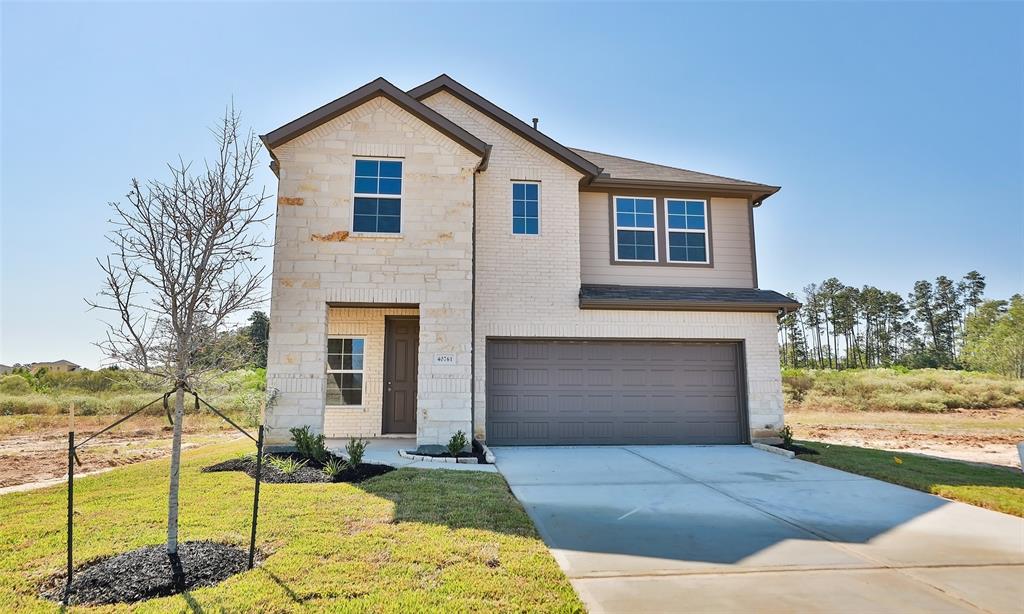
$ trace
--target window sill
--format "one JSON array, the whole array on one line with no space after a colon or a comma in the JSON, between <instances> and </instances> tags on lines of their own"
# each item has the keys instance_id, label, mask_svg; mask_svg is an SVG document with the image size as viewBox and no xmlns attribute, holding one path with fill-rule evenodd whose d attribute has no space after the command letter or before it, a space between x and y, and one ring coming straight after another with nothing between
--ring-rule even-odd
<instances>
[{"instance_id":1,"label":"window sill","mask_svg":"<svg viewBox=\"0 0 1024 614\"><path fill-rule=\"evenodd\" d=\"M368 408L364 405L325 405L325 409L330 410L353 411L366 411Z\"/></svg>"},{"instance_id":2,"label":"window sill","mask_svg":"<svg viewBox=\"0 0 1024 614\"><path fill-rule=\"evenodd\" d=\"M399 240L404 238L403 233L385 233L363 232L356 232L354 231L349 234L349 239L358 239L363 240L367 239L386 240Z\"/></svg>"}]
</instances>

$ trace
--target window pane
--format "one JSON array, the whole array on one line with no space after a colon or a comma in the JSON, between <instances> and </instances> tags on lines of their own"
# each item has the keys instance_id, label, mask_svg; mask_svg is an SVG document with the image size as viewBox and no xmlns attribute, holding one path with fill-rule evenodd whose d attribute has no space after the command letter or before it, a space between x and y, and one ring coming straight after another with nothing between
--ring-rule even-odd
<instances>
[{"instance_id":1,"label":"window pane","mask_svg":"<svg viewBox=\"0 0 1024 614\"><path fill-rule=\"evenodd\" d=\"M355 175L358 177L378 177L379 162L371 160L357 160L355 162Z\"/></svg>"},{"instance_id":2,"label":"window pane","mask_svg":"<svg viewBox=\"0 0 1024 614\"><path fill-rule=\"evenodd\" d=\"M687 250L690 261L698 262L702 262L706 261L706 250L703 248L690 248Z\"/></svg>"},{"instance_id":3,"label":"window pane","mask_svg":"<svg viewBox=\"0 0 1024 614\"><path fill-rule=\"evenodd\" d=\"M538 200L539 186L536 184L524 184L525 191L525 195L526 199L531 200Z\"/></svg>"},{"instance_id":4,"label":"window pane","mask_svg":"<svg viewBox=\"0 0 1024 614\"><path fill-rule=\"evenodd\" d=\"M686 211L688 215L704 215L704 203L699 201L687 201L686 206Z\"/></svg>"},{"instance_id":5,"label":"window pane","mask_svg":"<svg viewBox=\"0 0 1024 614\"><path fill-rule=\"evenodd\" d=\"M705 244L706 236L702 233L680 233L676 232L669 234L669 260L676 262L705 262L707 253Z\"/></svg>"},{"instance_id":6,"label":"window pane","mask_svg":"<svg viewBox=\"0 0 1024 614\"><path fill-rule=\"evenodd\" d=\"M636 199L636 209L637 213L649 213L653 214L654 210L654 200L650 199Z\"/></svg>"},{"instance_id":7,"label":"window pane","mask_svg":"<svg viewBox=\"0 0 1024 614\"><path fill-rule=\"evenodd\" d=\"M333 370L339 370L345 368L351 368L344 366L344 359L348 358L350 355L334 354L329 353L327 357L328 369Z\"/></svg>"},{"instance_id":8,"label":"window pane","mask_svg":"<svg viewBox=\"0 0 1024 614\"><path fill-rule=\"evenodd\" d=\"M513 234L525 234L526 230L525 219L526 218L518 217L513 219Z\"/></svg>"},{"instance_id":9,"label":"window pane","mask_svg":"<svg viewBox=\"0 0 1024 614\"><path fill-rule=\"evenodd\" d=\"M379 194L392 194L396 195L401 194L401 179L389 179L385 178L380 180L379 185Z\"/></svg>"},{"instance_id":10,"label":"window pane","mask_svg":"<svg viewBox=\"0 0 1024 614\"><path fill-rule=\"evenodd\" d=\"M673 229L686 229L686 219L684 215L671 215L671 214L667 216L667 220L668 228Z\"/></svg>"},{"instance_id":11,"label":"window pane","mask_svg":"<svg viewBox=\"0 0 1024 614\"><path fill-rule=\"evenodd\" d=\"M635 232L635 242L637 245L654 246L655 234L651 232Z\"/></svg>"},{"instance_id":12,"label":"window pane","mask_svg":"<svg viewBox=\"0 0 1024 614\"><path fill-rule=\"evenodd\" d=\"M621 227L631 227L635 226L636 216L631 213L627 213L621 212L616 215L617 225Z\"/></svg>"},{"instance_id":13,"label":"window pane","mask_svg":"<svg viewBox=\"0 0 1024 614\"><path fill-rule=\"evenodd\" d=\"M655 233L652 231L623 231L621 230L617 232L618 245L617 256L619 260L655 260Z\"/></svg>"},{"instance_id":14,"label":"window pane","mask_svg":"<svg viewBox=\"0 0 1024 614\"><path fill-rule=\"evenodd\" d=\"M401 201L397 199L378 199L378 212L380 215L393 216L399 216L401 212Z\"/></svg>"},{"instance_id":15,"label":"window pane","mask_svg":"<svg viewBox=\"0 0 1024 614\"><path fill-rule=\"evenodd\" d=\"M340 339L328 339L328 353L341 353L343 345L344 340Z\"/></svg>"},{"instance_id":16,"label":"window pane","mask_svg":"<svg viewBox=\"0 0 1024 614\"><path fill-rule=\"evenodd\" d=\"M538 220L534 218L526 218L526 234L538 234Z\"/></svg>"},{"instance_id":17,"label":"window pane","mask_svg":"<svg viewBox=\"0 0 1024 614\"><path fill-rule=\"evenodd\" d=\"M525 203L525 215L529 217L538 218L538 203L536 202L529 201Z\"/></svg>"},{"instance_id":18,"label":"window pane","mask_svg":"<svg viewBox=\"0 0 1024 614\"><path fill-rule=\"evenodd\" d=\"M515 200L513 203L513 216L518 217L522 217L526 215L526 210L525 201Z\"/></svg>"},{"instance_id":19,"label":"window pane","mask_svg":"<svg viewBox=\"0 0 1024 614\"><path fill-rule=\"evenodd\" d=\"M631 213L635 211L635 204L633 199L616 199L616 212Z\"/></svg>"},{"instance_id":20,"label":"window pane","mask_svg":"<svg viewBox=\"0 0 1024 614\"><path fill-rule=\"evenodd\" d=\"M624 245L620 243L618 249L617 258L620 260L636 260L636 251L634 246L630 245Z\"/></svg>"},{"instance_id":21,"label":"window pane","mask_svg":"<svg viewBox=\"0 0 1024 614\"><path fill-rule=\"evenodd\" d=\"M341 392L341 405L362 405L362 389L343 389Z\"/></svg>"},{"instance_id":22,"label":"window pane","mask_svg":"<svg viewBox=\"0 0 1024 614\"><path fill-rule=\"evenodd\" d=\"M377 211L377 199L367 198L356 198L354 205L356 215L376 215Z\"/></svg>"},{"instance_id":23,"label":"window pane","mask_svg":"<svg viewBox=\"0 0 1024 614\"><path fill-rule=\"evenodd\" d=\"M654 260L655 255L655 251L653 245L651 246L639 246L636 248L637 260Z\"/></svg>"},{"instance_id":24,"label":"window pane","mask_svg":"<svg viewBox=\"0 0 1024 614\"><path fill-rule=\"evenodd\" d=\"M369 215L357 215L354 216L353 230L357 232L377 232L377 217Z\"/></svg>"},{"instance_id":25,"label":"window pane","mask_svg":"<svg viewBox=\"0 0 1024 614\"><path fill-rule=\"evenodd\" d=\"M402 173L402 162L398 161L381 161L379 164L379 169L380 177L396 178L400 178Z\"/></svg>"},{"instance_id":26,"label":"window pane","mask_svg":"<svg viewBox=\"0 0 1024 614\"><path fill-rule=\"evenodd\" d=\"M705 229L704 220L703 216L687 216L687 228L692 229Z\"/></svg>"},{"instance_id":27,"label":"window pane","mask_svg":"<svg viewBox=\"0 0 1024 614\"><path fill-rule=\"evenodd\" d=\"M378 183L376 178L367 178L357 177L355 181L355 193L374 194L378 193Z\"/></svg>"},{"instance_id":28,"label":"window pane","mask_svg":"<svg viewBox=\"0 0 1024 614\"><path fill-rule=\"evenodd\" d=\"M638 213L636 216L636 221L635 225L638 227L649 228L654 228L654 214L642 214Z\"/></svg>"},{"instance_id":29,"label":"window pane","mask_svg":"<svg viewBox=\"0 0 1024 614\"><path fill-rule=\"evenodd\" d=\"M351 339L351 351L360 355L363 353L364 343L364 339Z\"/></svg>"},{"instance_id":30,"label":"window pane","mask_svg":"<svg viewBox=\"0 0 1024 614\"><path fill-rule=\"evenodd\" d=\"M397 233L400 232L400 218L396 216L379 216L377 223L377 232Z\"/></svg>"},{"instance_id":31,"label":"window pane","mask_svg":"<svg viewBox=\"0 0 1024 614\"><path fill-rule=\"evenodd\" d=\"M521 183L513 183L513 199L521 200L525 199L526 189L526 185Z\"/></svg>"},{"instance_id":32,"label":"window pane","mask_svg":"<svg viewBox=\"0 0 1024 614\"><path fill-rule=\"evenodd\" d=\"M668 214L673 215L681 215L685 214L685 204L680 201L675 201L669 200L667 203Z\"/></svg>"}]
</instances>

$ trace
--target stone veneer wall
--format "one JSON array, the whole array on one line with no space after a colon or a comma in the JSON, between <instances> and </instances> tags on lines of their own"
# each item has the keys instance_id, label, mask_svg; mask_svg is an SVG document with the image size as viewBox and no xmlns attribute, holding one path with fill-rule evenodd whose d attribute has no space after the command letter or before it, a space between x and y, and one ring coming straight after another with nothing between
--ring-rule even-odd
<instances>
[{"instance_id":1,"label":"stone veneer wall","mask_svg":"<svg viewBox=\"0 0 1024 614\"><path fill-rule=\"evenodd\" d=\"M388 100L379 97L274 149L280 164L267 385L279 390L278 400L266 415L270 443L286 443L289 427L309 424L341 436L346 428L366 429L374 418L365 415L366 422L325 411L325 371L328 305L367 304L419 306L420 328L417 436L420 443L445 442L454 430L471 430L470 384L471 338L470 328L473 174L481 159ZM354 157L398 157L404 161L403 236L397 237L351 234ZM455 354L455 365L433 365L434 353Z\"/></svg>"},{"instance_id":2,"label":"stone veneer wall","mask_svg":"<svg viewBox=\"0 0 1024 614\"><path fill-rule=\"evenodd\" d=\"M441 91L423 102L493 146L487 170L477 177L477 263L475 359L475 437L486 438L486 338L491 337L552 337L709 339L744 340L751 434L754 439L774 436L771 431L782 425L783 413L775 314L766 313L676 312L580 310L578 304L580 280L579 182L581 174L449 93ZM511 235L511 180L540 181L540 235L533 236Z\"/></svg>"}]
</instances>

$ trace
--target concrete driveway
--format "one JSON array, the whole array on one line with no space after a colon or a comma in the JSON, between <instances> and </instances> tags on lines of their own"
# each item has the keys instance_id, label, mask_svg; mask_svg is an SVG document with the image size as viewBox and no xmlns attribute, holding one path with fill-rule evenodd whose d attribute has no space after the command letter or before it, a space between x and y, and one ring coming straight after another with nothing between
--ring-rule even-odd
<instances>
[{"instance_id":1,"label":"concrete driveway","mask_svg":"<svg viewBox=\"0 0 1024 614\"><path fill-rule=\"evenodd\" d=\"M759 611L770 612L1024 612L1024 519L961 504L894 485L741 446L642 446L634 447L496 447L497 465L591 612Z\"/></svg>"}]
</instances>

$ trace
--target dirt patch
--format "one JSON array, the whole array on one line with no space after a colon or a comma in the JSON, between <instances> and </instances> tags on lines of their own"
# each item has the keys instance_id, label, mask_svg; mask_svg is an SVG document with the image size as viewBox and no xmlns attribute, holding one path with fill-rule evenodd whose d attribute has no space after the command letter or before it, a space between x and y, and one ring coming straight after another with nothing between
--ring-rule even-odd
<instances>
[{"instance_id":1,"label":"dirt patch","mask_svg":"<svg viewBox=\"0 0 1024 614\"><path fill-rule=\"evenodd\" d=\"M927 455L958 460L1020 468L1021 464L1016 444L1024 440L1024 434L1018 426L1022 410L961 410L933 415L907 414L904 419L891 413L873 415L869 412L807 412L795 411L787 414L787 422L793 426L796 438L829 443Z\"/></svg>"},{"instance_id":2,"label":"dirt patch","mask_svg":"<svg viewBox=\"0 0 1024 614\"><path fill-rule=\"evenodd\" d=\"M85 604L94 605L137 602L147 599L172 595L192 589L214 585L247 569L248 552L238 547L206 541L180 543L178 551L183 581L176 585L173 579L172 563L163 545L149 546L89 563L76 570L68 595L68 603L72 605ZM66 576L59 576L49 581L40 593L45 598L60 602L64 597Z\"/></svg>"},{"instance_id":3,"label":"dirt patch","mask_svg":"<svg viewBox=\"0 0 1024 614\"><path fill-rule=\"evenodd\" d=\"M45 427L0 438L0 488L61 478L67 476L67 451L68 439L66 428ZM79 451L80 466L76 465L75 474L83 474L169 456L172 433L165 420L162 425L156 420L151 420L152 424L143 424L141 428L124 428L101 435ZM197 423L194 430L187 427L182 449L191 449L212 443L229 441L240 436L236 431L209 431L207 423ZM77 440L82 441L101 427L90 426L88 432L75 433ZM117 417L104 416L105 423L113 422Z\"/></svg>"}]
</instances>

